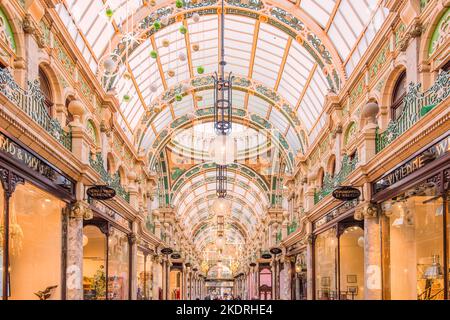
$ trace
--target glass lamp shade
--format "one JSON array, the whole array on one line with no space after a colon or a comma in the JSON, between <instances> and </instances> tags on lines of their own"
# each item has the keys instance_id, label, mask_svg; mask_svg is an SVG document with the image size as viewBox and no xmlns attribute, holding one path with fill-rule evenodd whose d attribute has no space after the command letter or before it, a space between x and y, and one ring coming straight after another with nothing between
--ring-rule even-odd
<instances>
[{"instance_id":1,"label":"glass lamp shade","mask_svg":"<svg viewBox=\"0 0 450 320\"><path fill-rule=\"evenodd\" d=\"M218 135L211 141L209 149L209 154L213 162L214 162L218 165L226 165L230 164L234 162L236 158L236 144L235 139L227 135Z\"/></svg>"},{"instance_id":2,"label":"glass lamp shade","mask_svg":"<svg viewBox=\"0 0 450 320\"><path fill-rule=\"evenodd\" d=\"M441 266L439 262L439 256L437 255L433 255L432 260L432 264L428 267L427 268L424 273L423 276L424 279L435 279L442 278L443 276L443 272Z\"/></svg>"},{"instance_id":3,"label":"glass lamp shade","mask_svg":"<svg viewBox=\"0 0 450 320\"><path fill-rule=\"evenodd\" d=\"M219 250L223 249L224 245L224 238L221 236L217 238L216 241L216 246Z\"/></svg>"},{"instance_id":4,"label":"glass lamp shade","mask_svg":"<svg viewBox=\"0 0 450 320\"><path fill-rule=\"evenodd\" d=\"M228 215L231 211L231 205L230 201L224 198L216 198L212 204L211 209L211 211L217 216L223 216Z\"/></svg>"}]
</instances>

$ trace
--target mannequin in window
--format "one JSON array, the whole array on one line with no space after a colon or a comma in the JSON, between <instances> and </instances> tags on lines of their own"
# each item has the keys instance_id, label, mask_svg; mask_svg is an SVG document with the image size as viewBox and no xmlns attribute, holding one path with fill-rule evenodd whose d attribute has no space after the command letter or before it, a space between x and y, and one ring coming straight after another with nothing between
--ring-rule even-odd
<instances>
[{"instance_id":1,"label":"mannequin in window","mask_svg":"<svg viewBox=\"0 0 450 320\"><path fill-rule=\"evenodd\" d=\"M391 113L391 117L394 121L398 119L402 113L403 109L403 101L406 94L406 71L403 71L397 80L395 84L394 89L392 96Z\"/></svg>"},{"instance_id":2,"label":"mannequin in window","mask_svg":"<svg viewBox=\"0 0 450 320\"><path fill-rule=\"evenodd\" d=\"M52 89L51 88L50 82L47 76L41 68L39 68L39 76L40 88L42 93L44 97L44 104L47 109L48 114L51 115L52 113L52 108L54 104L53 101Z\"/></svg>"}]
</instances>

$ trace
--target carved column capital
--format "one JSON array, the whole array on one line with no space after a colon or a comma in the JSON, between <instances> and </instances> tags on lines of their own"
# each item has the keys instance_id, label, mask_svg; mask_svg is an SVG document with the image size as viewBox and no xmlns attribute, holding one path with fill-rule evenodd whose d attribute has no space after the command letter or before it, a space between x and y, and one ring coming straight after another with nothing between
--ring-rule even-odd
<instances>
[{"instance_id":1,"label":"carved column capital","mask_svg":"<svg viewBox=\"0 0 450 320\"><path fill-rule=\"evenodd\" d=\"M89 206L89 204L85 201L80 201L82 200L75 202L72 206L70 213L70 218L76 219L80 219L89 220L93 218L93 213Z\"/></svg>"},{"instance_id":2,"label":"carved column capital","mask_svg":"<svg viewBox=\"0 0 450 320\"><path fill-rule=\"evenodd\" d=\"M365 202L360 204L355 208L355 212L354 217L357 220L362 220L366 219L375 218L378 216L378 208L375 203L369 202Z\"/></svg>"}]
</instances>

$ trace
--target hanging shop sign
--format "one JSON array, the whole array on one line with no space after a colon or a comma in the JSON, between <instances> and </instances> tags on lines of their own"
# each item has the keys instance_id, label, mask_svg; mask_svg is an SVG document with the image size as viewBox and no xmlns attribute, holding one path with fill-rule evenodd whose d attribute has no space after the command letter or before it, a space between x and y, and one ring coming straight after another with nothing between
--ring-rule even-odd
<instances>
[{"instance_id":1,"label":"hanging shop sign","mask_svg":"<svg viewBox=\"0 0 450 320\"><path fill-rule=\"evenodd\" d=\"M116 194L116 191L112 188L109 187L105 185L97 185L95 186L89 187L87 190L87 195L91 198L97 200L108 200L114 198Z\"/></svg>"},{"instance_id":2,"label":"hanging shop sign","mask_svg":"<svg viewBox=\"0 0 450 320\"><path fill-rule=\"evenodd\" d=\"M165 255L169 255L173 253L173 249L169 248L163 248L162 250L161 248L161 253Z\"/></svg>"},{"instance_id":3,"label":"hanging shop sign","mask_svg":"<svg viewBox=\"0 0 450 320\"><path fill-rule=\"evenodd\" d=\"M261 254L261 258L266 259L270 259L272 256L269 252L265 252Z\"/></svg>"},{"instance_id":4,"label":"hanging shop sign","mask_svg":"<svg viewBox=\"0 0 450 320\"><path fill-rule=\"evenodd\" d=\"M332 195L335 199L343 201L350 201L359 198L361 194L360 190L354 187L348 186L339 186L339 187L335 189L332 193Z\"/></svg>"},{"instance_id":5,"label":"hanging shop sign","mask_svg":"<svg viewBox=\"0 0 450 320\"><path fill-rule=\"evenodd\" d=\"M181 257L182 256L178 253L173 253L171 256L172 259L180 259Z\"/></svg>"},{"instance_id":6,"label":"hanging shop sign","mask_svg":"<svg viewBox=\"0 0 450 320\"><path fill-rule=\"evenodd\" d=\"M13 161L27 168L41 177L48 179L54 184L72 194L74 187L74 183L52 166L17 143L1 132L0 133L0 153L6 156L9 161Z\"/></svg>"},{"instance_id":7,"label":"hanging shop sign","mask_svg":"<svg viewBox=\"0 0 450 320\"><path fill-rule=\"evenodd\" d=\"M374 194L379 192L402 180L423 167L427 164L447 154L450 150L450 135L428 148L423 151L395 169L391 171L375 182L373 188Z\"/></svg>"},{"instance_id":8,"label":"hanging shop sign","mask_svg":"<svg viewBox=\"0 0 450 320\"><path fill-rule=\"evenodd\" d=\"M283 251L278 247L273 247L270 249L270 253L275 254L273 255L277 255L281 253Z\"/></svg>"}]
</instances>

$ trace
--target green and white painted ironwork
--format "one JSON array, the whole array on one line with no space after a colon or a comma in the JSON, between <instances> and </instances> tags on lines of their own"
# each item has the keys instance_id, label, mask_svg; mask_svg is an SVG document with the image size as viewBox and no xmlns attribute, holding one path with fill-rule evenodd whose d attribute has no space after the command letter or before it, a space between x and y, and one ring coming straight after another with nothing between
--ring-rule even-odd
<instances>
[{"instance_id":1,"label":"green and white painted ironwork","mask_svg":"<svg viewBox=\"0 0 450 320\"><path fill-rule=\"evenodd\" d=\"M341 185L347 178L350 173L354 171L358 162L357 156L352 160L346 155L343 157L341 170L333 178L329 173L325 173L324 178L322 189L314 193L314 203L316 204L320 202L324 198L328 195L332 193L334 189Z\"/></svg>"},{"instance_id":2,"label":"green and white painted ironwork","mask_svg":"<svg viewBox=\"0 0 450 320\"><path fill-rule=\"evenodd\" d=\"M288 223L287 230L287 234L289 235L296 231L298 227L298 224L296 220L293 220L289 225Z\"/></svg>"},{"instance_id":3,"label":"green and white painted ironwork","mask_svg":"<svg viewBox=\"0 0 450 320\"><path fill-rule=\"evenodd\" d=\"M443 71L439 73L435 82L429 89L424 92L420 93L421 84L410 83L408 90L403 102L403 111L397 120L393 120L388 124L387 129L380 133L377 129L376 138L376 153L380 152L396 139L404 133L431 110L448 97L450 92L450 72L445 72Z\"/></svg>"},{"instance_id":4,"label":"green and white painted ironwork","mask_svg":"<svg viewBox=\"0 0 450 320\"><path fill-rule=\"evenodd\" d=\"M0 91L7 99L24 112L35 122L39 125L52 136L68 150L72 150L72 137L70 129L67 133L57 120L52 118L48 112L44 102L45 98L40 89L39 81L28 82L28 90L22 89L15 81L9 70L5 68L6 69L0 69Z\"/></svg>"},{"instance_id":5,"label":"green and white painted ironwork","mask_svg":"<svg viewBox=\"0 0 450 320\"><path fill-rule=\"evenodd\" d=\"M118 195L126 201L130 203L130 194L124 188L121 184L120 180L120 176L118 172L112 175L109 174L105 169L101 153L97 153L94 157L90 156L90 164L93 169L100 174L101 178L107 185L115 190Z\"/></svg>"}]
</instances>

